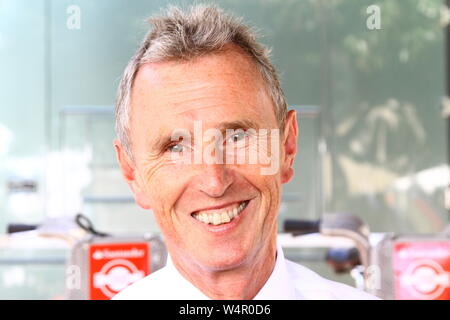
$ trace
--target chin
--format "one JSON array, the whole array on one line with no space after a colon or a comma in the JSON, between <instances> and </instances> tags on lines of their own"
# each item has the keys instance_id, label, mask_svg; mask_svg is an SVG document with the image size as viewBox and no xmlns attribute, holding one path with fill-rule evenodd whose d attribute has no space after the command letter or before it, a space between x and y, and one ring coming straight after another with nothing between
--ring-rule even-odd
<instances>
[{"instance_id":1,"label":"chin","mask_svg":"<svg viewBox=\"0 0 450 320\"><path fill-rule=\"evenodd\" d=\"M205 266L203 267L209 268L213 270L220 271L224 271L233 269L237 268L243 264L246 260L248 255L247 250L244 250L241 246L241 248L232 249L228 248L229 249L220 248L214 249L209 251L207 255L202 255L199 262Z\"/></svg>"}]
</instances>

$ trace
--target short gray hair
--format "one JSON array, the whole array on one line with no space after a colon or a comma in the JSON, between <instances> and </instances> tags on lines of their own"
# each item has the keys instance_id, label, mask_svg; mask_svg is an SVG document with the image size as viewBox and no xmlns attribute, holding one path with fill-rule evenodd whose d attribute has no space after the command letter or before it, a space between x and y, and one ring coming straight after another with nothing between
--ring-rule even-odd
<instances>
[{"instance_id":1,"label":"short gray hair","mask_svg":"<svg viewBox=\"0 0 450 320\"><path fill-rule=\"evenodd\" d=\"M117 135L128 156L132 159L130 135L130 107L131 93L135 77L140 66L147 63L180 60L189 60L207 54L219 52L228 44L233 44L244 50L255 64L262 77L274 106L279 127L283 130L287 111L287 103L276 71L269 58L270 51L256 40L255 33L253 29L243 24L242 20L227 14L215 6L207 5L194 5L184 11L174 6L169 7L164 15L150 18L151 29L144 38L136 52L129 62L123 74L118 90L115 114L115 126Z\"/></svg>"}]
</instances>

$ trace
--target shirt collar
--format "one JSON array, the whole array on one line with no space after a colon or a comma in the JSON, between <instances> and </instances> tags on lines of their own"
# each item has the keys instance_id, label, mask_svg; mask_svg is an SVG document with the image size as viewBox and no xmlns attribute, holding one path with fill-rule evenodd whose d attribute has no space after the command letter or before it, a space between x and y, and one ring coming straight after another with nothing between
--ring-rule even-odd
<instances>
[{"instance_id":1,"label":"shirt collar","mask_svg":"<svg viewBox=\"0 0 450 320\"><path fill-rule=\"evenodd\" d=\"M277 254L274 268L271 274L265 284L254 298L254 300L290 300L296 298L296 293L288 272L286 265L286 261L281 246L277 243ZM172 280L177 282L177 296L181 299L200 299L198 300L210 299L196 287L180 274L174 265L169 253L167 260L166 267L170 270L174 277Z\"/></svg>"},{"instance_id":2,"label":"shirt collar","mask_svg":"<svg viewBox=\"0 0 450 320\"><path fill-rule=\"evenodd\" d=\"M277 243L277 253L275 265L273 270L270 276L264 285L258 293L254 298L254 300L291 300L296 298L295 289L289 276L283 251L280 245Z\"/></svg>"},{"instance_id":3,"label":"shirt collar","mask_svg":"<svg viewBox=\"0 0 450 320\"><path fill-rule=\"evenodd\" d=\"M169 253L168 253L165 269L169 271L170 277L170 281L175 284L177 289L174 293L174 300L206 300L211 299L208 297L190 282L183 276L181 274L176 268Z\"/></svg>"}]
</instances>

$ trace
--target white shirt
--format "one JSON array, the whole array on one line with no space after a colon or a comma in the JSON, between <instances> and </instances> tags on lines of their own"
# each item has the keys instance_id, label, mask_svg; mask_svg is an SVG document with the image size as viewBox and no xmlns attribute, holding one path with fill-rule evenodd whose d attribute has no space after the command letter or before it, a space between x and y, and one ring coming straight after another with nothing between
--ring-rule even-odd
<instances>
[{"instance_id":1,"label":"white shirt","mask_svg":"<svg viewBox=\"0 0 450 320\"><path fill-rule=\"evenodd\" d=\"M254 300L297 300L301 299L330 300L370 300L378 298L362 291L341 283L328 280L320 276L311 270L298 264L285 259L282 249L278 245L275 266L269 278L265 284L254 298ZM132 284L113 297L113 300L205 300L210 299L180 274L169 257L165 267Z\"/></svg>"}]
</instances>

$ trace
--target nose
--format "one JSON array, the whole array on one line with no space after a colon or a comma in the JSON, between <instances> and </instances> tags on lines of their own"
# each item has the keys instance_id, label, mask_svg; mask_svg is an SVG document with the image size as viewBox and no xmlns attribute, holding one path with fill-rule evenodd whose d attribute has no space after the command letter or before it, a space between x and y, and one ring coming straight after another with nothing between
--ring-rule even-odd
<instances>
[{"instance_id":1,"label":"nose","mask_svg":"<svg viewBox=\"0 0 450 320\"><path fill-rule=\"evenodd\" d=\"M232 174L226 166L222 164L209 164L202 166L201 171L197 178L197 185L200 191L205 194L211 197L217 198L223 196L226 192L233 182L233 178Z\"/></svg>"}]
</instances>

